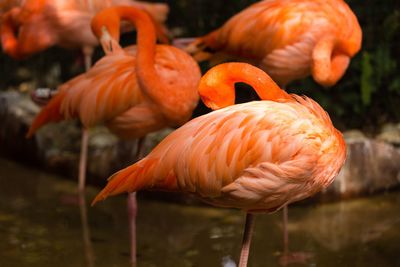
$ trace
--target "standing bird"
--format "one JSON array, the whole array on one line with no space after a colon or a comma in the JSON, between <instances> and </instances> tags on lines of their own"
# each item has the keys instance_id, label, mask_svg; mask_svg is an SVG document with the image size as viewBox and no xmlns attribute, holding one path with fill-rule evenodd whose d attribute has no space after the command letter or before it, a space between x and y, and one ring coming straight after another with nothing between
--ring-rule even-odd
<instances>
[{"instance_id":1,"label":"standing bird","mask_svg":"<svg viewBox=\"0 0 400 267\"><path fill-rule=\"evenodd\" d=\"M111 6L121 4L140 7L153 16L153 20L157 22L158 28L161 36L165 33L162 23L166 20L166 16L168 12L168 6L165 4L156 4L126 0L57 0L53 1L47 0L21 0L19 1L8 1L3 8L12 8L3 14L0 27L1 41L4 52L15 58L19 59L24 58L44 50L52 46L56 45L67 48L76 49L81 48L85 57L85 68L87 72L91 65L91 58L94 47L99 44L98 40L91 30L90 23L92 18L98 11ZM84 129L82 135L81 154L79 168L79 191L83 191L85 182L88 134Z\"/></svg>"},{"instance_id":2,"label":"standing bird","mask_svg":"<svg viewBox=\"0 0 400 267\"><path fill-rule=\"evenodd\" d=\"M205 60L220 62L230 58L250 63L257 66L266 72L280 85L284 87L292 81L311 75L316 82L326 87L334 85L344 74L352 57L359 51L361 46L362 32L356 17L344 0L264 0L250 6L228 20L223 26L204 36L197 39L185 49L200 61Z\"/></svg>"},{"instance_id":3,"label":"standing bird","mask_svg":"<svg viewBox=\"0 0 400 267\"><path fill-rule=\"evenodd\" d=\"M45 124L72 118L78 118L86 128L99 124L105 124L113 133L122 138L140 138L151 132L170 126L178 126L189 120L199 98L197 88L201 75L200 70L195 60L182 50L168 45L156 45L156 37L155 28L151 19L147 13L136 8L125 6L106 8L99 13L92 19L92 28L95 35L99 38L106 53L89 71L60 86L59 91L41 111L34 120L27 135L32 136L35 131ZM138 34L136 47L121 48L118 44L121 20L128 20L136 26ZM133 194L130 203L136 199Z\"/></svg>"},{"instance_id":4,"label":"standing bird","mask_svg":"<svg viewBox=\"0 0 400 267\"><path fill-rule=\"evenodd\" d=\"M184 51L168 45L156 45L156 34L152 21L146 13L134 7L121 6L104 9L93 18L92 25L93 31L100 40L107 54L102 58L88 71L76 77L59 87L58 92L41 111L34 120L26 136L31 137L41 127L50 122L56 122L67 119L79 118L83 125L88 128L98 124L106 124L112 132L120 137L128 139L141 137L148 133L169 126L178 126L189 120L198 100L197 86L201 76L200 70L196 62ZM122 49L118 44L121 19L131 21L136 27L138 32L137 46L132 46Z\"/></svg>"},{"instance_id":5,"label":"standing bird","mask_svg":"<svg viewBox=\"0 0 400 267\"><path fill-rule=\"evenodd\" d=\"M121 5L127 5L141 8L150 14L157 23L160 35L166 34L166 28L162 24L166 20L169 9L166 4L141 2L129 0L29 0L10 1L3 4L3 11L1 27L1 41L4 52L17 59L25 58L56 45L69 49L82 49L85 59L85 63L87 70L91 64L91 58L94 47L98 45L98 40L91 31L90 24L92 17L99 11L110 6Z\"/></svg>"},{"instance_id":6,"label":"standing bird","mask_svg":"<svg viewBox=\"0 0 400 267\"><path fill-rule=\"evenodd\" d=\"M203 101L210 108L218 110L191 120L161 141L148 156L111 176L107 185L94 199L93 204L110 196L125 192L133 192L144 189L178 191L195 195L205 202L218 206L239 208L247 212L244 239L239 266L246 266L252 226L252 213L261 212L273 212L290 203L306 198L327 187L338 173L345 160L345 144L341 133L333 127L328 114L312 99L288 94L277 86L267 74L254 66L244 63L226 63L215 67L208 71L201 80L198 90ZM238 82L243 82L252 86L262 100L234 105L235 96L234 85Z\"/></svg>"},{"instance_id":7,"label":"standing bird","mask_svg":"<svg viewBox=\"0 0 400 267\"><path fill-rule=\"evenodd\" d=\"M259 67L269 74L278 84L284 88L291 82L311 75L316 82L325 87L333 86L344 74L349 64L350 60L361 48L362 32L356 17L348 5L342 0L264 0L250 6L231 18L221 27L202 37L198 38L185 49L199 61L208 60L213 64L230 59L248 62ZM284 254L287 254L288 240L287 224L288 216L287 206L283 208L283 214Z\"/></svg>"}]
</instances>

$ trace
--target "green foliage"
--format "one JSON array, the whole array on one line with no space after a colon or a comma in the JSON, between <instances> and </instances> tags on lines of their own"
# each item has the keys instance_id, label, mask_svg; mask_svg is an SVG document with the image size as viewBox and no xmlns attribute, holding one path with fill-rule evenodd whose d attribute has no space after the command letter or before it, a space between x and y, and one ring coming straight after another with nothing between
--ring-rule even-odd
<instances>
[{"instance_id":1,"label":"green foliage","mask_svg":"<svg viewBox=\"0 0 400 267\"><path fill-rule=\"evenodd\" d=\"M373 68L371 62L371 58L368 52L364 52L363 55L361 63L361 79L360 83L361 95L362 103L365 105L369 105L371 100L371 96L372 94L375 90L375 88L373 84Z\"/></svg>"},{"instance_id":2,"label":"green foliage","mask_svg":"<svg viewBox=\"0 0 400 267\"><path fill-rule=\"evenodd\" d=\"M368 26L373 28L375 34L365 36L365 43L370 44L362 52L360 83L360 88L362 104L365 106L364 113L368 115L376 121L378 124L382 118L389 120L400 120L400 75L398 67L399 65L399 46L400 18L400 10L393 9L389 15L383 18L382 26ZM374 112L370 115L368 114Z\"/></svg>"}]
</instances>

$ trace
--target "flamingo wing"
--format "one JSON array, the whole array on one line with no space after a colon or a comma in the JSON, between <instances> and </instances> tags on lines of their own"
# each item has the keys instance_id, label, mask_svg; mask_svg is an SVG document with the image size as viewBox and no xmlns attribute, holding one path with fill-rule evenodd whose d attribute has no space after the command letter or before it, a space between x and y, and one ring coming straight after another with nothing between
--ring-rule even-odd
<instances>
[{"instance_id":1,"label":"flamingo wing","mask_svg":"<svg viewBox=\"0 0 400 267\"><path fill-rule=\"evenodd\" d=\"M319 174L320 157L326 147L332 150L331 157L341 149L330 127L326 127L324 122L299 103L279 103L268 101L259 101L228 107L192 120L174 132L162 141L146 158L114 175L107 186L97 197L95 201L123 192L128 192L144 189L176 190L195 194L205 201L219 206L232 207L254 210L274 210L289 202L304 198L332 181L335 171ZM314 190L303 190L311 186ZM321 176L319 180L315 178L317 174Z\"/></svg>"},{"instance_id":2,"label":"flamingo wing","mask_svg":"<svg viewBox=\"0 0 400 267\"><path fill-rule=\"evenodd\" d=\"M122 114L138 105L142 105L138 110L144 110L146 115L152 110L153 114L149 121L141 125L146 125L146 129L158 129L166 125L159 109L144 97L137 81L136 70L136 47L132 46L122 49L114 41L112 51L102 58L87 72L82 74L59 87L59 92L41 111L35 119L27 135L32 136L35 131L45 124L66 119L79 118L84 126L91 127L100 123L105 123L110 126L115 133L121 134L125 137L136 137L141 136L145 129L141 129L134 133L120 123L128 121L131 126L138 121L138 116L131 111L126 114ZM197 91L192 89L197 87L200 76L200 71L196 63L192 60L188 62L184 60L189 56L177 49L159 45L156 52L156 66L157 74L161 76L167 85L176 85L176 88L165 96L165 102L175 102L175 109L182 121L188 120L199 98Z\"/></svg>"},{"instance_id":3,"label":"flamingo wing","mask_svg":"<svg viewBox=\"0 0 400 267\"><path fill-rule=\"evenodd\" d=\"M200 60L220 61L221 57L234 59L250 63L258 66L271 75L278 84L285 85L295 79L303 78L311 73L313 48L320 39L333 39L336 46L329 50L323 52L329 56L336 50L351 57L360 49L361 41L361 30L356 17L344 1L340 0L264 0L250 6L228 20L222 27L207 35L198 39L186 49ZM206 53L205 50L215 52L215 54ZM340 72L336 77L335 81L340 78ZM343 73L347 66L342 67Z\"/></svg>"},{"instance_id":4,"label":"flamingo wing","mask_svg":"<svg viewBox=\"0 0 400 267\"><path fill-rule=\"evenodd\" d=\"M140 104L133 107L112 119L105 124L109 130L120 138L129 139L144 137L146 134L157 131L168 126L161 113L154 112L154 108L150 106L146 101Z\"/></svg>"},{"instance_id":5,"label":"flamingo wing","mask_svg":"<svg viewBox=\"0 0 400 267\"><path fill-rule=\"evenodd\" d=\"M59 89L59 93L42 109L33 122L28 134L29 137L39 128L43 125L49 122L55 122L64 119L70 119L79 117L83 125L89 127L109 120L121 113L127 110L141 101L142 96L137 84L135 69L135 56L122 50L109 54L98 61L88 72L84 73L64 84ZM53 114L60 114L56 119Z\"/></svg>"}]
</instances>

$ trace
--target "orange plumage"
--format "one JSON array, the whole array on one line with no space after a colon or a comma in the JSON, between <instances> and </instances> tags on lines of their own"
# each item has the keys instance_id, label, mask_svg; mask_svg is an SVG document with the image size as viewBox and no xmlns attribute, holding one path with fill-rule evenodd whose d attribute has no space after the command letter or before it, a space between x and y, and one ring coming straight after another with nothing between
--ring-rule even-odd
<instances>
[{"instance_id":1,"label":"orange plumage","mask_svg":"<svg viewBox=\"0 0 400 267\"><path fill-rule=\"evenodd\" d=\"M95 64L90 70L66 83L59 88L59 92L37 116L33 122L27 135L31 136L37 129L49 122L78 117L85 127L90 127L96 124L103 123L113 132L121 138L137 138L164 127L181 125L189 119L199 99L197 88L201 75L199 67L192 57L183 51L171 46L163 45L156 45L156 34L152 19L147 13L137 8L126 6L119 6L105 9L96 14L92 21L92 31L99 39L105 51L106 55ZM127 20L134 24L137 30L137 45L123 49L118 44L121 22ZM128 198L128 205L130 221L131 247L131 261L136 262L136 240L135 231L136 198L134 194ZM80 179L80 189L84 184L84 179Z\"/></svg>"},{"instance_id":2,"label":"orange plumage","mask_svg":"<svg viewBox=\"0 0 400 267\"><path fill-rule=\"evenodd\" d=\"M93 16L99 11L107 7L118 5L124 5L137 7L141 8L151 14L158 27L160 34L166 34L166 28L161 24L165 22L169 7L165 4L140 2L128 0L100 0L96 1L90 0L27 0L23 1L15 1L4 6L4 10L12 8L2 15L1 36L3 51L15 58L24 58L55 45L71 49L83 48L88 50L84 52L90 53L94 46L98 46L98 41L91 31L90 26L90 22Z\"/></svg>"},{"instance_id":3,"label":"orange plumage","mask_svg":"<svg viewBox=\"0 0 400 267\"><path fill-rule=\"evenodd\" d=\"M303 78L311 74L316 82L324 86L332 86L342 77L348 66L350 59L360 50L362 34L360 26L355 15L346 3L342 0L264 0L250 6L234 16L218 29L198 39L188 46L187 51L191 53L199 60L221 61L231 58L250 63L259 67L265 71L282 87L294 80Z\"/></svg>"},{"instance_id":4,"label":"orange plumage","mask_svg":"<svg viewBox=\"0 0 400 267\"><path fill-rule=\"evenodd\" d=\"M106 8L93 19L93 30L98 35L106 49L106 56L101 59L87 72L60 86L59 92L37 116L32 124L27 136L30 136L44 124L62 119L79 118L84 126L90 127L100 123L106 124L110 129L120 137L129 138L141 137L150 132L169 126L179 125L188 120L198 101L197 86L201 75L198 65L188 54L174 47L165 45L156 45L155 29L149 16L144 12L132 7ZM116 41L119 37L119 22L121 18L118 12L133 14L121 19L128 19L135 23L138 31L138 46L122 49ZM103 28L116 35L114 39L108 34L104 34ZM112 47L106 48L111 43Z\"/></svg>"},{"instance_id":5,"label":"orange plumage","mask_svg":"<svg viewBox=\"0 0 400 267\"><path fill-rule=\"evenodd\" d=\"M199 93L208 106L221 109L194 119L175 131L167 137L144 159L114 174L107 185L97 196L94 203L109 196L125 192L131 192L143 189L179 191L192 194L211 204L226 207L234 207L249 211L274 211L289 203L303 199L327 187L338 173L345 160L345 144L340 132L334 128L327 113L314 101L309 98L286 94L263 71L244 63L227 63L213 68L201 79ZM233 106L234 96L233 84L237 82L245 82L253 86L263 100ZM229 102L224 98L219 96L228 96Z\"/></svg>"}]
</instances>

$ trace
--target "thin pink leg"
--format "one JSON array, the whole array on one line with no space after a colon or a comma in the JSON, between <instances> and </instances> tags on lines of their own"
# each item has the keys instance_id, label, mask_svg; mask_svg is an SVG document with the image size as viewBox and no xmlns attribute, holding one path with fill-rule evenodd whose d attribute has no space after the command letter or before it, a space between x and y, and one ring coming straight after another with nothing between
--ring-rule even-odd
<instances>
[{"instance_id":1,"label":"thin pink leg","mask_svg":"<svg viewBox=\"0 0 400 267\"><path fill-rule=\"evenodd\" d=\"M136 155L135 153L136 159L137 161L141 160L144 156L144 146L146 138L145 136L140 138L137 141L137 150Z\"/></svg>"},{"instance_id":2,"label":"thin pink leg","mask_svg":"<svg viewBox=\"0 0 400 267\"><path fill-rule=\"evenodd\" d=\"M92 59L93 51L94 51L93 47L87 46L86 46L82 48L82 52L84 56L85 71L87 71L91 68L92 64Z\"/></svg>"},{"instance_id":3,"label":"thin pink leg","mask_svg":"<svg viewBox=\"0 0 400 267\"><path fill-rule=\"evenodd\" d=\"M244 232L243 236L241 253L238 267L246 267L247 265L249 254L252 237L254 226L254 215L250 213L246 213L246 219Z\"/></svg>"},{"instance_id":4,"label":"thin pink leg","mask_svg":"<svg viewBox=\"0 0 400 267\"><path fill-rule=\"evenodd\" d=\"M89 134L88 129L87 129L83 127L82 129L81 148L80 158L79 167L78 187L79 192L84 192L85 187L86 173L87 158L88 150L88 142Z\"/></svg>"},{"instance_id":5,"label":"thin pink leg","mask_svg":"<svg viewBox=\"0 0 400 267\"><path fill-rule=\"evenodd\" d=\"M128 214L129 226L131 247L130 248L131 262L132 264L136 264L137 260L136 255L136 228L137 206L136 192L135 192L128 194L127 205Z\"/></svg>"},{"instance_id":6,"label":"thin pink leg","mask_svg":"<svg viewBox=\"0 0 400 267\"><path fill-rule=\"evenodd\" d=\"M288 223L288 207L286 204L283 208L283 253L284 255L288 254L288 242L289 244L288 235L288 231L287 227Z\"/></svg>"},{"instance_id":7,"label":"thin pink leg","mask_svg":"<svg viewBox=\"0 0 400 267\"><path fill-rule=\"evenodd\" d=\"M81 148L79 165L78 184L78 188L79 192L84 192L86 179L87 160L88 148L88 144L89 134L88 129L82 127ZM82 51L84 55L85 65L85 71L89 70L92 64L92 58L93 48L89 47L84 47L83 46Z\"/></svg>"},{"instance_id":8,"label":"thin pink leg","mask_svg":"<svg viewBox=\"0 0 400 267\"><path fill-rule=\"evenodd\" d=\"M89 225L88 221L87 210L86 201L84 192L80 191L78 194L80 211L82 227L82 231L84 247L85 252L86 264L87 267L94 267L94 255L91 241L91 237Z\"/></svg>"},{"instance_id":9,"label":"thin pink leg","mask_svg":"<svg viewBox=\"0 0 400 267\"><path fill-rule=\"evenodd\" d=\"M136 222L138 207L137 203L136 192L135 192L128 194L127 204L128 214L129 226L130 236L131 248L130 252L131 258L131 262L132 266L136 266L137 259L136 230ZM144 149L145 137L143 137L138 139L137 150L135 154L136 155L136 159L139 160L144 156Z\"/></svg>"}]
</instances>

